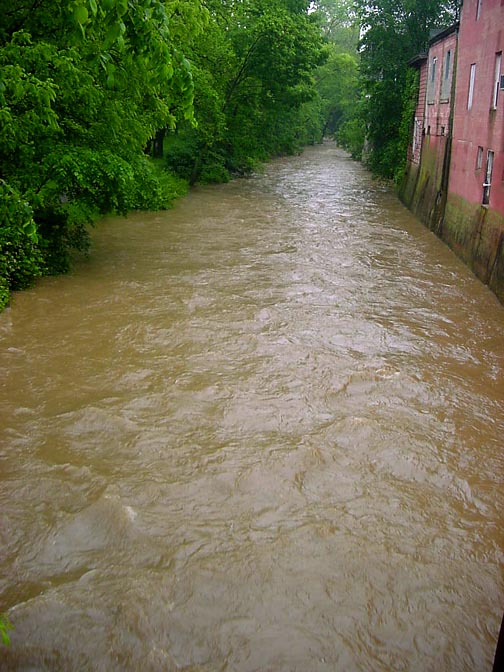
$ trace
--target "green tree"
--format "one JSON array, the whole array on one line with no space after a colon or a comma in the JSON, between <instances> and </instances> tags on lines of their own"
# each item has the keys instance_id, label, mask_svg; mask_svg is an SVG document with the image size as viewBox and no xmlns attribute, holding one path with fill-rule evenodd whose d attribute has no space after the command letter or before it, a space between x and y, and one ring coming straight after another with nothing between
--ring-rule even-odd
<instances>
[{"instance_id":1,"label":"green tree","mask_svg":"<svg viewBox=\"0 0 504 672\"><path fill-rule=\"evenodd\" d=\"M143 150L159 129L192 119L194 89L190 66L181 49L200 33L207 19L207 13L197 0L163 2L159 0L21 0L16 3L3 3L0 36L0 175L4 210L12 214L1 222L0 253L3 289L20 287L19 272L5 271L7 258L23 265L23 284L40 273L65 271L69 266L71 249L86 250L89 244L88 225L100 214L113 211L123 213L131 209L166 206L168 197L147 160ZM31 232L28 240L20 232Z\"/></svg>"},{"instance_id":2,"label":"green tree","mask_svg":"<svg viewBox=\"0 0 504 672\"><path fill-rule=\"evenodd\" d=\"M253 157L255 148L266 155L287 153L295 150L299 145L296 135L289 132L291 115L316 96L312 74L326 57L317 23L307 13L306 3L278 2L253 2L243 18L248 22L250 28L234 30L232 36L237 63L234 74L229 83L226 101L229 135L235 145L234 159L237 168L247 167L249 157ZM241 131L245 126L247 130L244 135Z\"/></svg>"},{"instance_id":3,"label":"green tree","mask_svg":"<svg viewBox=\"0 0 504 672\"><path fill-rule=\"evenodd\" d=\"M317 92L320 99L320 112L322 120L322 135L330 135L339 139L340 129L354 116L358 100L358 79L359 57L357 49L359 40L359 28L353 0L320 0L312 3L311 8L327 45L328 60L317 69L315 76Z\"/></svg>"},{"instance_id":4,"label":"green tree","mask_svg":"<svg viewBox=\"0 0 504 672\"><path fill-rule=\"evenodd\" d=\"M319 68L316 75L317 88L322 101L322 112L324 120L324 135L328 134L332 135L336 134L342 125L353 116L358 96L358 59L356 54L341 52L332 47L328 62Z\"/></svg>"},{"instance_id":5,"label":"green tree","mask_svg":"<svg viewBox=\"0 0 504 672\"><path fill-rule=\"evenodd\" d=\"M321 119L314 102L317 97L313 75L316 68L326 57L318 24L308 11L308 3L303 0L256 0L228 1L206 0L211 22L201 39L193 45L190 56L196 79L195 112L197 128L182 128L169 139L167 160L170 166L177 167L194 180L225 179L229 173L247 173L256 163L274 155L296 151L313 133L313 125L320 129Z\"/></svg>"},{"instance_id":6,"label":"green tree","mask_svg":"<svg viewBox=\"0 0 504 672\"><path fill-rule=\"evenodd\" d=\"M357 47L359 40L359 25L354 0L319 0L316 2L312 3L312 9L316 10L323 33L325 39L330 42L337 51L352 54L356 53Z\"/></svg>"},{"instance_id":7,"label":"green tree","mask_svg":"<svg viewBox=\"0 0 504 672\"><path fill-rule=\"evenodd\" d=\"M73 250L86 251L89 245L89 224L106 212L126 213L133 208L163 208L181 185L167 174L161 179L158 166L147 155L161 156L167 151L167 164L179 177L191 182L225 180L232 173L244 173L272 155L297 151L303 144L320 139L327 118L338 125L347 113L346 88L354 73L354 63L324 45L320 18L307 0L19 0L15 3L0 0L0 192L3 216L0 233L0 305L7 303L9 290L28 285L37 275L68 270ZM316 73L330 55L337 82L332 90L316 87ZM323 28L334 37L346 31L341 12L340 23Z\"/></svg>"}]
</instances>

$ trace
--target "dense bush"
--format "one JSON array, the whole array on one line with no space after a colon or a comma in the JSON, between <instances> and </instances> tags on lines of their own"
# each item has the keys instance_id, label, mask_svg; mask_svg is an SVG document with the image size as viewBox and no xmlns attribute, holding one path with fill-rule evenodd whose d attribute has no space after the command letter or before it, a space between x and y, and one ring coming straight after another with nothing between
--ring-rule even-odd
<instances>
[{"instance_id":1,"label":"dense bush","mask_svg":"<svg viewBox=\"0 0 504 672\"><path fill-rule=\"evenodd\" d=\"M335 135L338 144L349 152L354 159L358 160L362 159L364 145L366 138L366 127L362 120L358 118L352 118L343 123L341 127L337 131Z\"/></svg>"},{"instance_id":2,"label":"dense bush","mask_svg":"<svg viewBox=\"0 0 504 672\"><path fill-rule=\"evenodd\" d=\"M227 4L217 0L207 0L209 22L204 32L188 51L194 77L195 90L194 107L195 125L184 124L169 134L165 145L168 169L191 182L222 182L234 175L247 175L262 162L275 155L298 152L305 143L320 140L324 123L314 77L316 69L328 58L317 17L308 11L312 3L304 0L244 0Z\"/></svg>"},{"instance_id":3,"label":"dense bush","mask_svg":"<svg viewBox=\"0 0 504 672\"><path fill-rule=\"evenodd\" d=\"M169 177L162 177L143 152L158 130L193 118L193 83L189 64L182 52L201 31L209 16L198 0L167 3L162 0L102 0L55 0L51 2L15 3L2 16L0 27L0 150L1 203L0 236L0 306L7 304L9 290L27 286L40 274L68 271L73 250L84 252L90 247L89 225L105 212L126 213L133 209L155 209L168 206L172 196L184 191L184 183Z\"/></svg>"},{"instance_id":4,"label":"dense bush","mask_svg":"<svg viewBox=\"0 0 504 672\"><path fill-rule=\"evenodd\" d=\"M9 289L22 289L31 285L36 277L42 274L44 267L43 257L38 245L39 241L31 207L17 192L4 181L0 179L0 254L0 310L9 302Z\"/></svg>"}]
</instances>

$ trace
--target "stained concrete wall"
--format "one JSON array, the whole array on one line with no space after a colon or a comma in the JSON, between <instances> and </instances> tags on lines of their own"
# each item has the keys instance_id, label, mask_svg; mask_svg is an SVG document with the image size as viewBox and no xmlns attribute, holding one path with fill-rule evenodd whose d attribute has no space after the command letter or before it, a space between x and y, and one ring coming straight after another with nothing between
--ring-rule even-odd
<instances>
[{"instance_id":1,"label":"stained concrete wall","mask_svg":"<svg viewBox=\"0 0 504 672\"><path fill-rule=\"evenodd\" d=\"M496 295L504 305L504 218L501 213L492 208L472 203L460 196L449 193L441 233L441 237L455 252Z\"/></svg>"},{"instance_id":2,"label":"stained concrete wall","mask_svg":"<svg viewBox=\"0 0 504 672\"><path fill-rule=\"evenodd\" d=\"M410 163L400 193L400 197L410 210L430 229L434 232L472 269L476 276L488 286L504 305L504 216L494 208L471 202L463 197L446 191L446 172L449 168L450 146L450 138L437 138L434 144L431 137L426 138L422 150L422 159L420 165Z\"/></svg>"},{"instance_id":3,"label":"stained concrete wall","mask_svg":"<svg viewBox=\"0 0 504 672\"><path fill-rule=\"evenodd\" d=\"M444 210L447 195L446 187L450 148L450 139L446 136L425 136L423 144L420 165L410 163L403 183L400 190L400 197L409 209L427 226L439 235L442 229Z\"/></svg>"}]
</instances>

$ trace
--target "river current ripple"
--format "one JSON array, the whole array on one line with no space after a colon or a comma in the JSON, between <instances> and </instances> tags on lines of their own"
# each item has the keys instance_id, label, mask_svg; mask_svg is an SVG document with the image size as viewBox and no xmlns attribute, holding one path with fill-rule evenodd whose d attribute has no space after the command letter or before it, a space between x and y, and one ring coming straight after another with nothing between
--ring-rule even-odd
<instances>
[{"instance_id":1,"label":"river current ripple","mask_svg":"<svg viewBox=\"0 0 504 672\"><path fill-rule=\"evenodd\" d=\"M42 280L34 290L16 295L12 306L0 316L1 355L0 438L0 607L14 624L11 647L0 647L0 670L247 672L483 672L491 668L504 601L504 448L504 309L447 248L411 216L388 187L377 182L329 142L297 157L278 160L250 179L196 189L171 211L107 219L96 228L92 257L67 277Z\"/></svg>"}]
</instances>

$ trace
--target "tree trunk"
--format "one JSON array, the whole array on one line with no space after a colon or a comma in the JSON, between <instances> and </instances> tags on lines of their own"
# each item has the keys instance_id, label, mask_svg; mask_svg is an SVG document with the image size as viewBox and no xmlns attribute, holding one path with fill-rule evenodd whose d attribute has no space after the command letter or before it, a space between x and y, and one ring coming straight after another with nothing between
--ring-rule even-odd
<instances>
[{"instance_id":1,"label":"tree trunk","mask_svg":"<svg viewBox=\"0 0 504 672\"><path fill-rule=\"evenodd\" d=\"M166 133L166 129L162 128L157 131L155 136L152 142L152 154L153 158L163 159L164 154L163 146L164 142L164 138Z\"/></svg>"}]
</instances>

